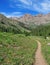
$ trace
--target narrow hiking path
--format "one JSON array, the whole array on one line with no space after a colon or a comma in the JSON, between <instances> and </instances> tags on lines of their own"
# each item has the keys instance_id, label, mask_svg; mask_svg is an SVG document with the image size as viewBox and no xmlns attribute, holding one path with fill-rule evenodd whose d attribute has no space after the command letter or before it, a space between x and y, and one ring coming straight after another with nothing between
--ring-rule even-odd
<instances>
[{"instance_id":1,"label":"narrow hiking path","mask_svg":"<svg viewBox=\"0 0 50 65\"><path fill-rule=\"evenodd\" d=\"M33 65L48 65L43 57L41 50L41 44L38 40L37 42L38 44L38 48L36 52L35 59L35 64Z\"/></svg>"}]
</instances>

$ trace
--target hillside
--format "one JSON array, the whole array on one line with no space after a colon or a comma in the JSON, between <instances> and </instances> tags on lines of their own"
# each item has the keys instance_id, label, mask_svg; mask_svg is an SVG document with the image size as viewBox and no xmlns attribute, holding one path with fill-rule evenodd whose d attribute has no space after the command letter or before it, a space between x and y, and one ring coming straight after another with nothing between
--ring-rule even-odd
<instances>
[{"instance_id":1,"label":"hillside","mask_svg":"<svg viewBox=\"0 0 50 65\"><path fill-rule=\"evenodd\" d=\"M42 24L50 23L50 13L49 13L45 15L41 14L39 14L35 16L29 15L31 14L26 14L21 17L18 18L14 17L12 19L20 21L23 23L27 24L28 25L32 23L33 24L39 25Z\"/></svg>"},{"instance_id":2,"label":"hillside","mask_svg":"<svg viewBox=\"0 0 50 65\"><path fill-rule=\"evenodd\" d=\"M15 19L17 18L8 18L1 14L0 15L0 31L7 32L11 32L16 33L20 34L18 33L22 34L31 35L29 34L34 35L46 36L50 35L50 14L44 15L32 16L27 14L20 18ZM36 21L35 22L35 20L36 20Z\"/></svg>"},{"instance_id":3,"label":"hillside","mask_svg":"<svg viewBox=\"0 0 50 65\"><path fill-rule=\"evenodd\" d=\"M43 63L43 58L41 58L44 55L44 57L47 60L48 64L50 64L50 59L49 56L50 56L50 51L49 50L50 50L50 47L49 46L46 46L46 43L48 43L50 41L46 42L47 41L47 37L49 38L50 35L50 19L48 18L48 19L46 18L45 24L44 21L42 22L42 21L40 21L40 19L42 15L38 15L39 16L39 22L38 22L38 19L37 16L36 17L37 19L34 19L37 20L37 21L32 20L33 19L32 17L34 16L31 17L31 16L28 17L28 16L26 16L26 20L28 18L28 20L24 22L24 21L21 20L19 18L16 19L16 18L8 18L1 14L0 14L0 63L1 65L34 65L35 62L35 65L36 65L36 62L35 61L36 61L36 59L38 59L38 61L37 61L39 65L43 63L43 64L46 65L46 64L44 64L45 62ZM39 46L39 42L36 42L36 39L37 41L39 40L39 41L41 41L41 38L43 42L42 42L42 44L40 43L40 46ZM45 53L43 55L41 55L41 52L39 53L39 51L41 51L42 50L42 53ZM39 50L39 51L37 51L38 52L37 54L35 54L36 53L36 50ZM47 52L47 56L45 56ZM30 18L32 18L32 19L30 19ZM19 19L18 21L17 19ZM39 22L41 22L40 24ZM45 40L44 42L43 40ZM42 47L42 49L40 47ZM43 52L43 50L45 51ZM36 55L38 56L36 57ZM38 46L37 43L38 43ZM34 22L36 22L34 23ZM14 34L14 33L16 33ZM37 37L39 37L37 38ZM43 44L43 43L45 43ZM41 46L41 45L43 45ZM39 58L39 57L41 57ZM40 62L39 61L40 60ZM48 15L49 16L49 15ZM30 18L29 18L30 17ZM25 18L24 18L25 19ZM42 19L43 20L43 19ZM30 21L29 21L30 20ZM32 21L31 20L32 20ZM33 22L34 21L34 22ZM37 22L38 22L38 23ZM35 24L36 23L36 24ZM45 42L46 42L46 43ZM40 50L39 50L40 49ZM46 51L45 50L46 50ZM35 58L36 57L36 58ZM42 61L41 61L42 60ZM41 62L41 63L40 63Z\"/></svg>"},{"instance_id":4,"label":"hillside","mask_svg":"<svg viewBox=\"0 0 50 65\"><path fill-rule=\"evenodd\" d=\"M8 18L1 14L0 15L0 31L10 32L19 33L23 33L25 31L30 31L26 29L20 25L19 26L19 21L11 19Z\"/></svg>"},{"instance_id":5,"label":"hillside","mask_svg":"<svg viewBox=\"0 0 50 65\"><path fill-rule=\"evenodd\" d=\"M31 14L26 14L21 17L17 18L18 17L12 17L11 19L20 21L20 23L19 24L26 28L30 30L31 28L31 30L38 26L42 25L46 25L46 27L49 23L50 26L50 13L49 13L45 15L41 14L39 14L35 16L29 15Z\"/></svg>"},{"instance_id":6,"label":"hillside","mask_svg":"<svg viewBox=\"0 0 50 65\"><path fill-rule=\"evenodd\" d=\"M30 65L34 64L35 60L35 53L37 48L37 44L36 41L33 40L33 37L29 36L27 37L23 35L19 34L5 33L1 32L3 33L0 32L0 65Z\"/></svg>"}]
</instances>

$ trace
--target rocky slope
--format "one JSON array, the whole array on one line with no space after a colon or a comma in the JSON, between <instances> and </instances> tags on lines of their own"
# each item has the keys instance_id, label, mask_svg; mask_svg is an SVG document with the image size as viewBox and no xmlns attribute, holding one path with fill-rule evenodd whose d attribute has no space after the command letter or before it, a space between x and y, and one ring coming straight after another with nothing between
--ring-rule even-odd
<instances>
[{"instance_id":1,"label":"rocky slope","mask_svg":"<svg viewBox=\"0 0 50 65\"><path fill-rule=\"evenodd\" d=\"M12 32L19 33L23 33L25 31L30 31L34 29L35 28L40 25L40 26L46 24L44 25L48 25L48 23L50 27L50 15L50 14L44 15L40 14L35 16L29 15L31 14L26 14L23 16L19 18L15 17L11 18L13 17L9 18L5 17L4 15L0 14L0 31Z\"/></svg>"},{"instance_id":2,"label":"rocky slope","mask_svg":"<svg viewBox=\"0 0 50 65\"><path fill-rule=\"evenodd\" d=\"M27 24L28 25L32 23L38 25L43 24L50 23L50 13L49 13L45 15L40 14L35 16L29 15L31 14L26 14L23 16L19 18L14 17L11 19L14 19L22 22L23 23Z\"/></svg>"},{"instance_id":3,"label":"rocky slope","mask_svg":"<svg viewBox=\"0 0 50 65\"><path fill-rule=\"evenodd\" d=\"M16 20L8 18L5 16L1 14L0 15L0 31L9 32L19 33L23 33L25 31L29 31L18 23L20 23L20 22Z\"/></svg>"}]
</instances>

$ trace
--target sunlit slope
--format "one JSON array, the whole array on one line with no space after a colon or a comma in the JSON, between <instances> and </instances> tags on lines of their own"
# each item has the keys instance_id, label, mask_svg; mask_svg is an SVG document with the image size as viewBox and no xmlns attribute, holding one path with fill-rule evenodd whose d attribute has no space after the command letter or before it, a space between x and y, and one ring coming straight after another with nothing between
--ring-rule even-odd
<instances>
[{"instance_id":1,"label":"sunlit slope","mask_svg":"<svg viewBox=\"0 0 50 65\"><path fill-rule=\"evenodd\" d=\"M34 63L35 57L35 53L37 48L37 44L36 41L34 41L33 37L29 36L26 37L26 36L19 34L13 35L15 34L9 33L0 33L0 64L3 65L15 65L13 64L18 65L32 65Z\"/></svg>"}]
</instances>

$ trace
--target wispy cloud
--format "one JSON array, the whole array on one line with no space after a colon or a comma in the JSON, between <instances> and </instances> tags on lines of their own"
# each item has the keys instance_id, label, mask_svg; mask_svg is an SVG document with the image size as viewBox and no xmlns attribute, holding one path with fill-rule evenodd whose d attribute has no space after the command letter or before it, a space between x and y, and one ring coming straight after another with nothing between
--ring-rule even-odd
<instances>
[{"instance_id":1,"label":"wispy cloud","mask_svg":"<svg viewBox=\"0 0 50 65\"><path fill-rule=\"evenodd\" d=\"M12 2L13 1L13 4L10 5L14 7L14 8L18 6L20 8L24 8L31 9L31 8L33 4L32 0L10 0Z\"/></svg>"},{"instance_id":2,"label":"wispy cloud","mask_svg":"<svg viewBox=\"0 0 50 65\"><path fill-rule=\"evenodd\" d=\"M50 12L50 1L46 0L46 1L36 4L35 3L33 7L34 9L35 10L41 13L46 13Z\"/></svg>"},{"instance_id":3,"label":"wispy cloud","mask_svg":"<svg viewBox=\"0 0 50 65\"><path fill-rule=\"evenodd\" d=\"M19 6L17 7L21 8L25 8L33 11L37 11L42 13L46 13L50 12L50 1L48 0L41 0L43 1L39 0L33 0L35 1L32 0L11 0L15 2L15 7ZM21 2L19 3L17 3L17 1Z\"/></svg>"},{"instance_id":4,"label":"wispy cloud","mask_svg":"<svg viewBox=\"0 0 50 65\"><path fill-rule=\"evenodd\" d=\"M9 6L10 10L9 9L7 14L6 12L8 11L2 12L0 12L1 13L8 17L12 17L15 16L19 17L23 15L24 14L29 12L29 14L31 10L32 11L35 13L34 11L38 12L39 13L44 13L45 14L50 12L50 1L48 0L8 0L9 2L9 4L10 8ZM25 9L26 11L26 12L24 11ZM27 11L27 10L28 10L29 11ZM10 13L10 11L11 11L11 12ZM31 14L32 14L32 13L31 12Z\"/></svg>"},{"instance_id":5,"label":"wispy cloud","mask_svg":"<svg viewBox=\"0 0 50 65\"><path fill-rule=\"evenodd\" d=\"M32 1L30 0L18 0L21 2L25 4L26 5L30 5L28 6L32 5Z\"/></svg>"}]
</instances>

